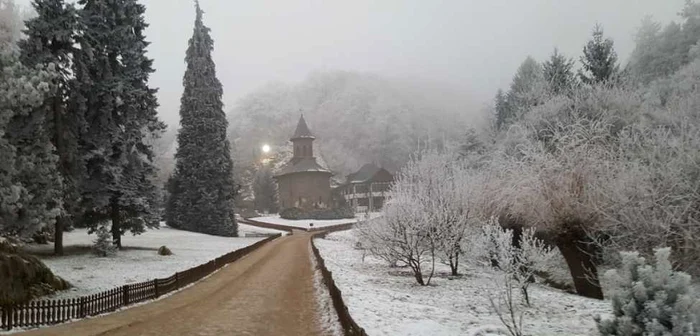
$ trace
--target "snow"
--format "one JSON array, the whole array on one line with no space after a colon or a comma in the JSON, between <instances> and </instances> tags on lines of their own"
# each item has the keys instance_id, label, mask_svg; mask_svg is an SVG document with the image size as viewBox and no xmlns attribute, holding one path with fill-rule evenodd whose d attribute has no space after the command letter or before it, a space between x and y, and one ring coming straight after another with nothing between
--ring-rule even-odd
<instances>
[{"instance_id":1,"label":"snow","mask_svg":"<svg viewBox=\"0 0 700 336\"><path fill-rule=\"evenodd\" d=\"M99 258L92 254L91 247L95 235L88 235L86 229L78 229L64 234L65 256L50 256L53 245L27 245L27 250L38 255L46 265L50 267L55 274L70 282L74 287L66 291L57 293L52 298L63 299L93 294L127 284L168 277L179 271L185 270L209 261L229 252L245 247L263 239L265 237L243 238L221 237L173 229L162 225L159 229L148 231L140 235L134 236L127 234L122 239L124 250L118 252L115 257ZM157 254L157 248L164 245L171 249L174 255L162 256ZM258 232L258 228L244 228L243 232Z\"/></svg>"},{"instance_id":2,"label":"snow","mask_svg":"<svg viewBox=\"0 0 700 336\"><path fill-rule=\"evenodd\" d=\"M369 217L370 219L378 217L382 214L377 212L375 213L369 213L369 215L364 214L357 214L356 218L350 219L320 220L290 220L279 217L279 215L259 217L250 218L250 220L266 223L281 225L303 229L307 229L311 227L310 224L313 223L313 228L324 228L346 224L355 223L359 220L365 219Z\"/></svg>"},{"instance_id":3,"label":"snow","mask_svg":"<svg viewBox=\"0 0 700 336\"><path fill-rule=\"evenodd\" d=\"M270 235L278 234L286 235L290 232L260 227L241 223L238 223L238 231L240 237L247 237L251 236L253 237L261 235Z\"/></svg>"},{"instance_id":4,"label":"snow","mask_svg":"<svg viewBox=\"0 0 700 336\"><path fill-rule=\"evenodd\" d=\"M315 243L343 294L344 300L356 322L370 335L376 336L387 335L428 335L432 336L455 335L498 335L503 329L497 316L492 313L488 298L485 294L492 288L494 281L500 274L485 266L471 265L461 270L464 276L450 280L448 268L443 266L439 267L437 276L433 280L434 285L424 287L417 285L407 269L399 268L389 268L384 262L369 255L363 259L363 251L354 248L355 239L353 230L329 234L325 239L316 239ZM529 289L533 306L523 315L525 335L590 335L595 331L594 315L610 313L610 302L584 298L539 285L533 284Z\"/></svg>"},{"instance_id":5,"label":"snow","mask_svg":"<svg viewBox=\"0 0 700 336\"><path fill-rule=\"evenodd\" d=\"M343 336L343 330L334 307L328 288L324 285L322 275L316 259L309 244L309 252L310 258L314 272L314 286L317 309L319 313L319 323L324 335L337 336Z\"/></svg>"}]
</instances>

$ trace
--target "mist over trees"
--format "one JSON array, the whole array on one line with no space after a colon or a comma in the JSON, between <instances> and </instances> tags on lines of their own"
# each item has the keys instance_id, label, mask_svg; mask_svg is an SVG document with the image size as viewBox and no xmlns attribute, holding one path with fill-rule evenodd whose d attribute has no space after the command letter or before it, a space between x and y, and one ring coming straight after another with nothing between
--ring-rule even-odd
<instances>
[{"instance_id":1,"label":"mist over trees","mask_svg":"<svg viewBox=\"0 0 700 336\"><path fill-rule=\"evenodd\" d=\"M680 16L686 21L680 25L671 24L681 42L673 52L686 53L675 70L667 75L662 72L644 73L645 68L637 68L641 58L648 64L662 64L652 53L631 60L620 72L613 41L604 37L602 27L596 26L589 41L582 41L581 69L579 77L574 76L572 59L555 51L550 58L541 63L528 56L517 71L507 92L499 89L493 102L491 128L477 128L478 135L468 133L459 149L462 154L450 160L455 173L447 180L466 184L443 187L427 178L399 180L392 190L396 204L389 205L386 218L362 229L361 241L381 257L406 245L412 246L410 258L423 265L433 259L434 249L445 241L438 223L427 219L453 214L456 210L436 206L442 198L454 198L457 192L472 191L454 207L469 220L456 223L465 232L475 232L495 219L503 229L513 230L513 242L517 241L524 230L533 230L534 237L555 248L567 263L576 292L587 297L603 298L598 269L620 265L619 251L633 250L646 257L652 257L656 247L670 247L670 260L677 268L694 276L700 275L700 248L695 237L700 234L699 190L696 182L700 169L700 120L697 116L700 93L700 55L693 47L700 39L700 30L691 38L684 31L690 32L700 17L700 5L689 2ZM401 174L432 175L430 167L440 161L435 156L417 155ZM422 208L415 205L427 191L435 204ZM462 243L463 261L474 257L470 252L471 238ZM390 246L380 245L376 237L400 237ZM656 29L646 20L639 34L648 35ZM653 39L638 39L637 56ZM417 191L422 182L438 189ZM444 148L444 155L449 156L454 148ZM659 52L661 60L669 56Z\"/></svg>"},{"instance_id":2,"label":"mist over trees","mask_svg":"<svg viewBox=\"0 0 700 336\"><path fill-rule=\"evenodd\" d=\"M468 121L473 121L477 111L463 92L454 92L439 86L421 82L384 78L374 75L340 71L315 73L299 84L270 84L240 99L228 116L231 123L229 137L235 145L237 159L252 163L258 155L260 146L264 143L273 144L273 151L286 146L299 114L303 113L318 140L321 158L342 178L346 174L353 172L366 162L373 162L394 171L402 166L417 147L442 146L447 142L459 140L465 132Z\"/></svg>"}]
</instances>

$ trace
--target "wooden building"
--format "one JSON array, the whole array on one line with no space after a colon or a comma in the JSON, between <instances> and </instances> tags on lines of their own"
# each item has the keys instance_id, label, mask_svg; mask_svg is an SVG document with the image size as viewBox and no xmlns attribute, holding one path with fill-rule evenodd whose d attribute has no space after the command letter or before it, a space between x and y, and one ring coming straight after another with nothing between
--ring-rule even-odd
<instances>
[{"instance_id":1,"label":"wooden building","mask_svg":"<svg viewBox=\"0 0 700 336\"><path fill-rule=\"evenodd\" d=\"M387 200L387 194L394 179L393 175L385 169L372 164L364 164L357 172L347 175L345 183L339 187L347 203L357 212L371 212L381 210Z\"/></svg>"}]
</instances>

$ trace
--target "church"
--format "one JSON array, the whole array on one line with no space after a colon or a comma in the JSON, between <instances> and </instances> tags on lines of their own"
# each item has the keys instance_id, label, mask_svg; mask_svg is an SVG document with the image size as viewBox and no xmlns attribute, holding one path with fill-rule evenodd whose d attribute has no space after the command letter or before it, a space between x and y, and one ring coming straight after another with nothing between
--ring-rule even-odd
<instances>
[{"instance_id":1,"label":"church","mask_svg":"<svg viewBox=\"0 0 700 336\"><path fill-rule=\"evenodd\" d=\"M332 172L318 163L314 153L313 143L315 139L302 114L294 133L290 140L293 145L293 157L279 171L275 176L278 187L278 201L281 209L295 207L307 210L327 208L331 202L331 188L330 183Z\"/></svg>"}]
</instances>

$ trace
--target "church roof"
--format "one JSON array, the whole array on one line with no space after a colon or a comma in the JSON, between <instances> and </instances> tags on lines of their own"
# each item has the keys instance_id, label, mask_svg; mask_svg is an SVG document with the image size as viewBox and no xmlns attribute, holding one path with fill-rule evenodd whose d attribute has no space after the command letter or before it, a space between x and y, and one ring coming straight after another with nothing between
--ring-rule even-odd
<instances>
[{"instance_id":1,"label":"church roof","mask_svg":"<svg viewBox=\"0 0 700 336\"><path fill-rule=\"evenodd\" d=\"M302 114L298 122L296 129L292 138L293 141L293 139L304 138L315 138L311 132Z\"/></svg>"},{"instance_id":2,"label":"church roof","mask_svg":"<svg viewBox=\"0 0 700 336\"><path fill-rule=\"evenodd\" d=\"M295 173L308 172L319 172L331 174L333 173L330 170L322 166L317 162L315 158L311 157L304 158L292 158L288 163L284 165L281 169L275 176L277 177L281 176Z\"/></svg>"}]
</instances>

